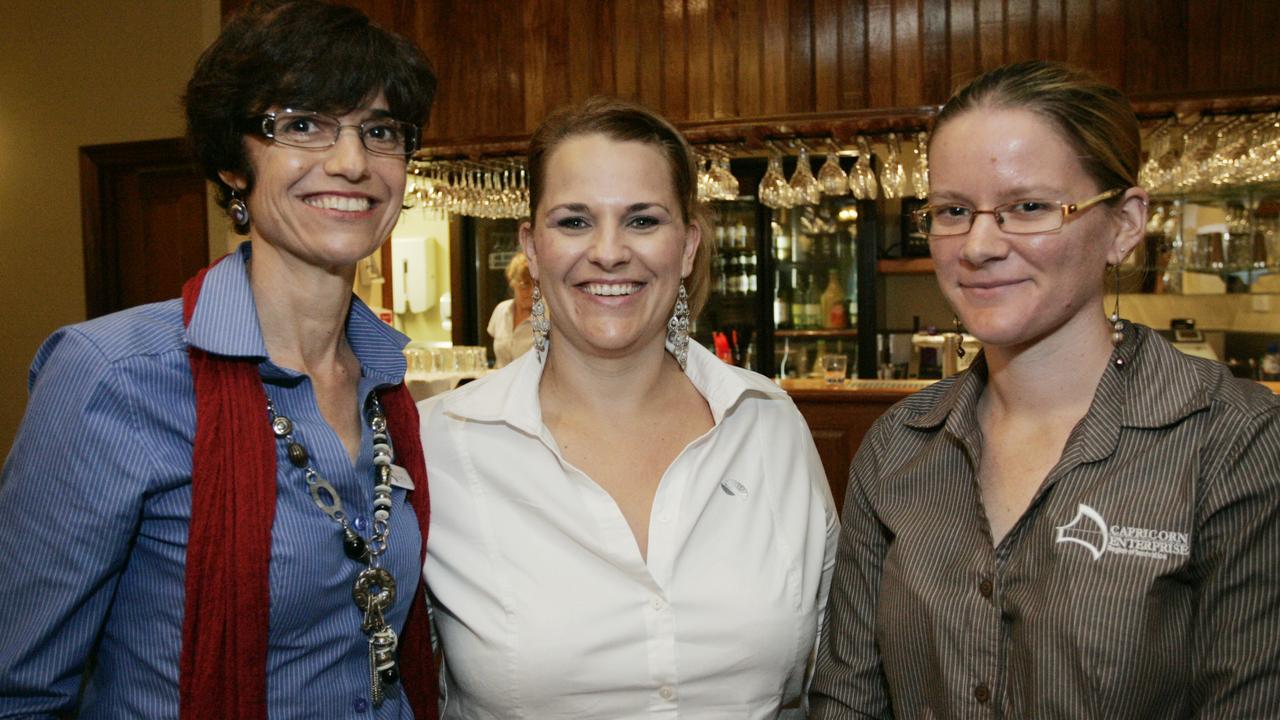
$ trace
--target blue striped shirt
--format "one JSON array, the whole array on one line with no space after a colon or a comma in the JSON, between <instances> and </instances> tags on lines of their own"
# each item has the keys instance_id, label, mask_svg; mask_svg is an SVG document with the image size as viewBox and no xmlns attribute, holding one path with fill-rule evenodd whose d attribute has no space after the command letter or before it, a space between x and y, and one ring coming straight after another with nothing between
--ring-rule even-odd
<instances>
[{"instance_id":1,"label":"blue striped shirt","mask_svg":"<svg viewBox=\"0 0 1280 720\"><path fill-rule=\"evenodd\" d=\"M184 571L190 512L195 410L187 344L219 354L257 358L268 395L295 424L295 435L311 454L313 466L336 487L357 529L369 535L373 466L368 427L354 468L341 440L323 420L309 377L269 361L247 276L248 242L237 253L208 272L190 328L184 330L180 300L142 306L58 330L41 346L30 372L30 401L0 482L0 717L45 717L79 706L81 718L173 718L178 716L178 674L184 602ZM368 644L350 590L360 565L344 557L338 526L312 503L301 470L290 465L279 443L277 502L271 548L267 700L270 718L412 718L397 686L376 711L369 702ZM400 351L406 341L354 297L345 331L361 366L360 403L376 388L400 382L406 366ZM399 630L419 578L421 535L404 490L396 488L385 566L395 574L401 592L386 619ZM91 656L93 666L80 696L82 674Z\"/></svg>"}]
</instances>

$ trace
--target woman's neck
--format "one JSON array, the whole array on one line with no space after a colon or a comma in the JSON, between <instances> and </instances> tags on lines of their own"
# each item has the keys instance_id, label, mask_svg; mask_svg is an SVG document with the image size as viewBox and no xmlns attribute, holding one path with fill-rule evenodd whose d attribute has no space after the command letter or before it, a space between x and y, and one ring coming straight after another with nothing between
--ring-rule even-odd
<instances>
[{"instance_id":1,"label":"woman's neck","mask_svg":"<svg viewBox=\"0 0 1280 720\"><path fill-rule=\"evenodd\" d=\"M985 409L1006 416L1079 419L1086 413L1111 357L1110 328L1102 314L1080 318L1049 336L1028 345L1015 347L988 347L985 351L988 367L988 385L981 402Z\"/></svg>"},{"instance_id":2,"label":"woman's neck","mask_svg":"<svg viewBox=\"0 0 1280 720\"><path fill-rule=\"evenodd\" d=\"M267 351L275 364L311 375L321 375L340 369L349 372L354 355L346 342L345 325L350 305L354 268L321 269L280 251L265 242L255 240L249 271L250 282Z\"/></svg>"},{"instance_id":3,"label":"woman's neck","mask_svg":"<svg viewBox=\"0 0 1280 720\"><path fill-rule=\"evenodd\" d=\"M673 389L674 380L685 376L660 339L637 351L617 358L602 357L581 353L563 341L549 351L539 390L544 417L554 416L562 409L570 409L574 412L603 417L622 415L641 416L649 409L664 406L666 394Z\"/></svg>"}]
</instances>

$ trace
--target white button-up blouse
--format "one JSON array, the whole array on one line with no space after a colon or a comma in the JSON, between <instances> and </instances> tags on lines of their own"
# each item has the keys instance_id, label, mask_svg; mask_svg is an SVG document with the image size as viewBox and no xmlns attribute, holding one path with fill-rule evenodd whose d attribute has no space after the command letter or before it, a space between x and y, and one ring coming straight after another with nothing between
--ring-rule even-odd
<instances>
[{"instance_id":1,"label":"white button-up blouse","mask_svg":"<svg viewBox=\"0 0 1280 720\"><path fill-rule=\"evenodd\" d=\"M517 718L773 718L801 697L817 641L833 563L838 522L827 481L806 424L787 395L766 378L722 363L702 347L690 344L687 375L713 411L714 427L685 447L661 477L651 514L647 564L625 519L609 494L563 458L541 416L537 393L543 367L534 353L453 392L425 401L420 407L432 506L425 577L431 591L446 662L446 718L511 720Z\"/></svg>"}]
</instances>

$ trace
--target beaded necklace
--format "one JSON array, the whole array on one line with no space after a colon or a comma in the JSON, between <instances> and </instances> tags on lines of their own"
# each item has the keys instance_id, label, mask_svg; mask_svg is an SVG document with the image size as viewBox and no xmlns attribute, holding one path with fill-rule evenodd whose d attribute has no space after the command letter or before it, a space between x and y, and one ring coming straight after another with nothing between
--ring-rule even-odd
<instances>
[{"instance_id":1,"label":"beaded necklace","mask_svg":"<svg viewBox=\"0 0 1280 720\"><path fill-rule=\"evenodd\" d=\"M375 466L372 534L367 540L351 527L340 496L335 487L321 476L311 463L309 452L293 437L294 423L286 416L278 413L272 400L267 396L267 410L274 435L284 443L291 464L304 471L304 478L314 504L341 528L344 554L350 559L365 564L353 583L352 596L354 603L364 613L361 628L369 639L370 699L376 708L384 699L384 686L398 681L397 634L385 621L384 614L395 602L396 584L393 574L382 567L382 558L387 548L390 515L392 510L391 469L393 454L387 430L386 416L376 396L371 395L365 415L372 434L373 461Z\"/></svg>"}]
</instances>

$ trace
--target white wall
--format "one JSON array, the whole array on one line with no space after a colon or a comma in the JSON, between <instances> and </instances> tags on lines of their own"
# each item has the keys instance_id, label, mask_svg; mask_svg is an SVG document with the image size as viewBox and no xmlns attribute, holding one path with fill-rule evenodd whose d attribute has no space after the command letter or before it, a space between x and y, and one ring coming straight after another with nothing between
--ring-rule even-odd
<instances>
[{"instance_id":1,"label":"white wall","mask_svg":"<svg viewBox=\"0 0 1280 720\"><path fill-rule=\"evenodd\" d=\"M26 403L27 368L40 342L57 327L85 319L78 153L79 146L178 137L185 131L179 101L199 53L215 38L220 25L219 0L8 0L0 24L0 424L0 455L6 455Z\"/></svg>"}]
</instances>

